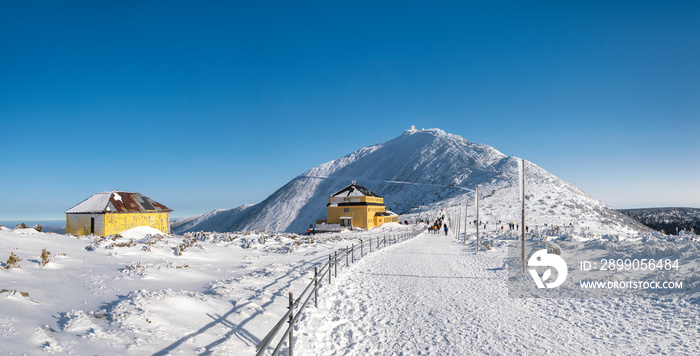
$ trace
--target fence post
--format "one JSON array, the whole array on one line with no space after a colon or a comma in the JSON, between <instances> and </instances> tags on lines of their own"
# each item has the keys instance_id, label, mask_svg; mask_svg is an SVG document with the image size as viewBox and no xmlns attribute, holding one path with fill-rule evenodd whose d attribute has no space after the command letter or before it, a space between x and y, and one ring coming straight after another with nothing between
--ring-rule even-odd
<instances>
[{"instance_id":1,"label":"fence post","mask_svg":"<svg viewBox=\"0 0 700 356\"><path fill-rule=\"evenodd\" d=\"M337 249L335 252L334 264L335 276L336 278L337 276L337 268L338 260L337 262L338 256Z\"/></svg>"},{"instance_id":2,"label":"fence post","mask_svg":"<svg viewBox=\"0 0 700 356\"><path fill-rule=\"evenodd\" d=\"M349 265L348 261L349 259L349 254L347 248L348 247L345 247L346 261L346 267L350 266Z\"/></svg>"},{"instance_id":3,"label":"fence post","mask_svg":"<svg viewBox=\"0 0 700 356\"><path fill-rule=\"evenodd\" d=\"M328 270L329 278L329 284L331 284L331 280L332 272L331 274L332 260L332 255L329 254Z\"/></svg>"},{"instance_id":4,"label":"fence post","mask_svg":"<svg viewBox=\"0 0 700 356\"><path fill-rule=\"evenodd\" d=\"M318 308L318 292L317 294L318 286L318 266L314 266L315 273L314 282L314 297L315 307Z\"/></svg>"},{"instance_id":5,"label":"fence post","mask_svg":"<svg viewBox=\"0 0 700 356\"><path fill-rule=\"evenodd\" d=\"M363 258L363 241L361 238L360 240L361 254L361 258Z\"/></svg>"},{"instance_id":6,"label":"fence post","mask_svg":"<svg viewBox=\"0 0 700 356\"><path fill-rule=\"evenodd\" d=\"M352 256L352 262L353 264L355 260L354 257L354 244L353 242L351 250Z\"/></svg>"},{"instance_id":7,"label":"fence post","mask_svg":"<svg viewBox=\"0 0 700 356\"><path fill-rule=\"evenodd\" d=\"M291 311L289 318L290 329L289 338L289 356L293 356L293 334L294 314L293 310L294 306L294 303L293 294L290 290L289 295L289 308Z\"/></svg>"}]
</instances>

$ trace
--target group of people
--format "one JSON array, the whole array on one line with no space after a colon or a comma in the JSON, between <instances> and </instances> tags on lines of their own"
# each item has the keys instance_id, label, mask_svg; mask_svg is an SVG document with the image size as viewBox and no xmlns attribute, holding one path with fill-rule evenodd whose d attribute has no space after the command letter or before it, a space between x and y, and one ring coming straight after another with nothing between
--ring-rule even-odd
<instances>
[{"instance_id":1,"label":"group of people","mask_svg":"<svg viewBox=\"0 0 700 356\"><path fill-rule=\"evenodd\" d=\"M520 226L517 224L511 222L511 223L508 224L508 227L510 231L519 231ZM527 226L525 226L525 232L529 232L529 227ZM502 230L500 231L504 231L504 225L501 225L500 229ZM499 222L500 224L500 221Z\"/></svg>"},{"instance_id":2,"label":"group of people","mask_svg":"<svg viewBox=\"0 0 700 356\"><path fill-rule=\"evenodd\" d=\"M443 215L438 217L432 225L428 227L428 232L434 234L439 234L441 229L443 229L446 236L448 232L448 227L446 223L444 222L445 216Z\"/></svg>"}]
</instances>

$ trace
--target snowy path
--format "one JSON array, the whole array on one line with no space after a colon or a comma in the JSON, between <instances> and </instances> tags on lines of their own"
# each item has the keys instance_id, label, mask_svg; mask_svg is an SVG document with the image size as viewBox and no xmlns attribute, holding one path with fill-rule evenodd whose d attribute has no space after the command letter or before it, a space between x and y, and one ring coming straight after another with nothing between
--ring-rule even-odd
<instances>
[{"instance_id":1,"label":"snowy path","mask_svg":"<svg viewBox=\"0 0 700 356\"><path fill-rule=\"evenodd\" d=\"M303 355L364 354L422 355L507 354L579 354L584 353L607 354L641 354L656 353L697 354L700 349L699 324L700 308L698 301L633 299L592 300L516 299L507 297L506 272L500 269L503 265L504 251L474 253L472 246L464 247L449 237L424 234L414 239L379 251L359 262L340 275L332 285L321 290L318 310L310 308L297 328L295 353Z\"/></svg>"}]
</instances>

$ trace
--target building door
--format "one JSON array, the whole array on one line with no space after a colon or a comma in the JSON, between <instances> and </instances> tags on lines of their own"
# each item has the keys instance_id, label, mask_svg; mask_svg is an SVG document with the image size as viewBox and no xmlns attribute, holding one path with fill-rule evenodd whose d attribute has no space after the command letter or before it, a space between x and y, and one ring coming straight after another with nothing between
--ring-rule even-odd
<instances>
[{"instance_id":1,"label":"building door","mask_svg":"<svg viewBox=\"0 0 700 356\"><path fill-rule=\"evenodd\" d=\"M91 217L91 223L90 230L90 234L94 234L95 228L95 218L93 217Z\"/></svg>"},{"instance_id":2,"label":"building door","mask_svg":"<svg viewBox=\"0 0 700 356\"><path fill-rule=\"evenodd\" d=\"M341 217L340 220L340 226L343 227L351 227L352 225L352 217Z\"/></svg>"}]
</instances>

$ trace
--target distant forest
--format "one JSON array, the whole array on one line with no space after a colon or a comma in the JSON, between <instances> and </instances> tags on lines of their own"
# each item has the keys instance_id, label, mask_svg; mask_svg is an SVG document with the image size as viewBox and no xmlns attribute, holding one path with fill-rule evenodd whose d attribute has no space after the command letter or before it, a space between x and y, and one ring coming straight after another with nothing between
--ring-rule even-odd
<instances>
[{"instance_id":1,"label":"distant forest","mask_svg":"<svg viewBox=\"0 0 700 356\"><path fill-rule=\"evenodd\" d=\"M621 209L620 212L642 223L655 230L674 235L683 230L697 234L700 234L700 209L694 208L648 208L646 209Z\"/></svg>"}]
</instances>

